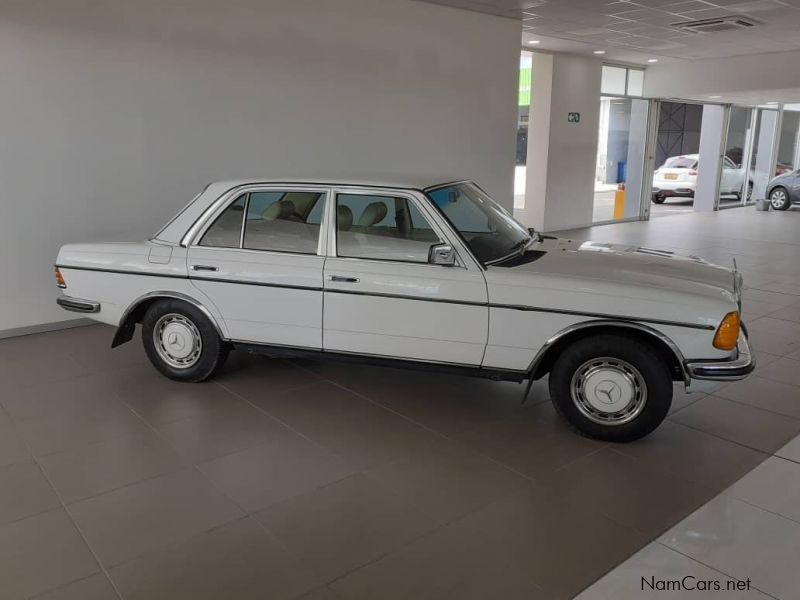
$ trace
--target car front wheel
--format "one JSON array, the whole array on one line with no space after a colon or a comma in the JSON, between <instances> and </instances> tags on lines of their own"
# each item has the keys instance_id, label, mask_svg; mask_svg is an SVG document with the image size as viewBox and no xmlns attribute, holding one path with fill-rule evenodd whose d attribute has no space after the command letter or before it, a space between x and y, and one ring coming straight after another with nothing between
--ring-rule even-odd
<instances>
[{"instance_id":1,"label":"car front wheel","mask_svg":"<svg viewBox=\"0 0 800 600\"><path fill-rule=\"evenodd\" d=\"M791 206L791 202L787 192L783 187L777 187L771 191L769 198L771 206L775 210L786 210Z\"/></svg>"},{"instance_id":2,"label":"car front wheel","mask_svg":"<svg viewBox=\"0 0 800 600\"><path fill-rule=\"evenodd\" d=\"M146 354L157 370L170 379L185 382L199 382L205 380L224 364L229 352L228 346L219 336L213 324L201 310L186 302L175 299L165 299L156 302L148 309L142 322L142 339Z\"/></svg>"},{"instance_id":3,"label":"car front wheel","mask_svg":"<svg viewBox=\"0 0 800 600\"><path fill-rule=\"evenodd\" d=\"M652 347L634 338L613 334L604 334L579 340L562 352L551 370L549 382L551 398L557 410L572 426L585 435L606 441L627 442L638 439L652 432L665 418L671 405L673 384L669 367Z\"/></svg>"}]
</instances>

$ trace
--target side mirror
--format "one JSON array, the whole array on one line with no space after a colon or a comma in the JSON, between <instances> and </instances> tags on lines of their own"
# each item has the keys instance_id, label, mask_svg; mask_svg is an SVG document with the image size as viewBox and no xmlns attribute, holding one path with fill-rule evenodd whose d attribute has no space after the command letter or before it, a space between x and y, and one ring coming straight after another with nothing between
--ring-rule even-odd
<instances>
[{"instance_id":1,"label":"side mirror","mask_svg":"<svg viewBox=\"0 0 800 600\"><path fill-rule=\"evenodd\" d=\"M538 242L542 242L543 240L541 233L537 231L533 228L528 228L529 235L530 235L533 241Z\"/></svg>"},{"instance_id":2,"label":"side mirror","mask_svg":"<svg viewBox=\"0 0 800 600\"><path fill-rule=\"evenodd\" d=\"M448 244L437 244L430 247L428 263L443 266L455 266L456 262L456 254L454 248Z\"/></svg>"}]
</instances>

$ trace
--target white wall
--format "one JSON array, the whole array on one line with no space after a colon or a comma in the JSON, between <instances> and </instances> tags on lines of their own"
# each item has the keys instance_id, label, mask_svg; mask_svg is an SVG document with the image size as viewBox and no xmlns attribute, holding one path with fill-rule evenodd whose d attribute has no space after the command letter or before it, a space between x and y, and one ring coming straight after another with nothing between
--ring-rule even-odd
<instances>
[{"instance_id":1,"label":"white wall","mask_svg":"<svg viewBox=\"0 0 800 600\"><path fill-rule=\"evenodd\" d=\"M528 168L525 210L520 216L525 223L544 232L590 225L592 220L595 169L597 157L602 60L567 54L546 55L534 53L533 78L527 164ZM568 112L580 112L580 123L568 123Z\"/></svg>"},{"instance_id":2,"label":"white wall","mask_svg":"<svg viewBox=\"0 0 800 600\"><path fill-rule=\"evenodd\" d=\"M336 176L421 173L444 177L472 177L510 208L512 204L520 22L406 0L198 0L189 3L176 0L111 0L89 3L78 0L31 0L3 7L0 26L0 331L60 320L72 316L56 308L51 266L61 243L101 239L144 240L210 180L239 177Z\"/></svg>"},{"instance_id":3,"label":"white wall","mask_svg":"<svg viewBox=\"0 0 800 600\"><path fill-rule=\"evenodd\" d=\"M760 92L767 90L795 89L800 87L800 77L796 66L800 63L800 52L765 53L724 58L687 61L680 61L670 64L660 64L649 66L645 72L643 95L647 97L688 98L703 98L708 94Z\"/></svg>"}]
</instances>

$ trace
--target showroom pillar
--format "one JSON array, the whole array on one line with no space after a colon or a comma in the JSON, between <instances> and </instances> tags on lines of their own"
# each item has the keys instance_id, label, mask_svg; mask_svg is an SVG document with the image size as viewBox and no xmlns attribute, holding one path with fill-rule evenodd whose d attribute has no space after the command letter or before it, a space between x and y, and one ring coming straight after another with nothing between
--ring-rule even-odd
<instances>
[{"instance_id":1,"label":"showroom pillar","mask_svg":"<svg viewBox=\"0 0 800 600\"><path fill-rule=\"evenodd\" d=\"M597 152L602 62L598 59L573 55L532 53L532 78L526 178L525 209L515 214L526 225L541 231L550 231L588 226L592 221L594 180Z\"/></svg>"},{"instance_id":2,"label":"showroom pillar","mask_svg":"<svg viewBox=\"0 0 800 600\"><path fill-rule=\"evenodd\" d=\"M768 181L774 176L774 156L777 143L778 121L778 110L761 110L761 120L755 147L756 156L755 167L752 171L751 175L753 182L753 199L765 199Z\"/></svg>"},{"instance_id":3,"label":"showroom pillar","mask_svg":"<svg viewBox=\"0 0 800 600\"><path fill-rule=\"evenodd\" d=\"M705 104L703 108L699 148L698 171L694 202L694 211L712 211L716 208L724 147L724 136L726 129L726 122L727 110L725 106L712 104Z\"/></svg>"}]
</instances>

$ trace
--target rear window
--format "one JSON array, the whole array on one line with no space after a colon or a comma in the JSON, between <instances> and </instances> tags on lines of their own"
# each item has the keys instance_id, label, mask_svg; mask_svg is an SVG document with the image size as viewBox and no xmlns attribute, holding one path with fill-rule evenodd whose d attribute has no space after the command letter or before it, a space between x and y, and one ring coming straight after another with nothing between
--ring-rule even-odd
<instances>
[{"instance_id":1,"label":"rear window","mask_svg":"<svg viewBox=\"0 0 800 600\"><path fill-rule=\"evenodd\" d=\"M671 157L666 160L663 166L666 168L694 168L698 165L696 159L687 157Z\"/></svg>"}]
</instances>

